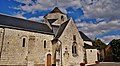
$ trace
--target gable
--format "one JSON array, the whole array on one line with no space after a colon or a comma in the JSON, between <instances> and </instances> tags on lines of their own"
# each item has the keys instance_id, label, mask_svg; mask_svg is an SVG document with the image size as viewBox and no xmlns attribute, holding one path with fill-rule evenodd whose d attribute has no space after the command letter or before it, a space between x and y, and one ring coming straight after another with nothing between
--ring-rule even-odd
<instances>
[{"instance_id":1,"label":"gable","mask_svg":"<svg viewBox=\"0 0 120 66\"><path fill-rule=\"evenodd\" d=\"M67 25L69 21L70 20L67 21L60 25L60 26L57 33L56 34L54 39L58 39L62 34Z\"/></svg>"},{"instance_id":2,"label":"gable","mask_svg":"<svg viewBox=\"0 0 120 66\"><path fill-rule=\"evenodd\" d=\"M80 35L78 30L72 18L71 17L64 29L60 37L58 38L66 37L64 36L69 37L71 37L67 39L73 39L73 35L76 35L77 39L78 40L82 41L84 40L80 37L82 36Z\"/></svg>"}]
</instances>

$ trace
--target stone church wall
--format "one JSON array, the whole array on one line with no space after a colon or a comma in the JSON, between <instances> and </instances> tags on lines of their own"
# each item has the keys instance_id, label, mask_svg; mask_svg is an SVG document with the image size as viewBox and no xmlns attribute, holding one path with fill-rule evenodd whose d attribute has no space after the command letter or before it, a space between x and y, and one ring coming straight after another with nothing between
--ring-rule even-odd
<instances>
[{"instance_id":1,"label":"stone church wall","mask_svg":"<svg viewBox=\"0 0 120 66\"><path fill-rule=\"evenodd\" d=\"M51 41L53 37L54 36L50 35L38 33L26 31L13 29L5 28L4 41L2 37L3 35L3 31L2 33L3 29L1 27L0 29L1 33L0 34L0 49L2 50L1 55L0 61L0 65L26 65L31 63L36 64L38 64L45 65L47 56L48 53L52 54L52 45ZM46 48L44 48L44 41L46 41ZM24 42L25 45L23 47L23 43L25 40L25 44ZM2 44L2 39L3 41L3 46L1 46Z\"/></svg>"},{"instance_id":2,"label":"stone church wall","mask_svg":"<svg viewBox=\"0 0 120 66\"><path fill-rule=\"evenodd\" d=\"M83 45L84 44L82 39L78 31L78 30L75 25L74 22L73 23L71 19L70 21L72 22L69 22L62 34L60 38L58 39L61 41L62 47L62 65L65 66L80 66L80 62L81 63L85 62L83 60L84 58ZM77 49L76 52L77 50L77 55L75 56L74 57L72 51L72 47L74 40L73 39L73 35L77 36L76 37L76 39L77 47L76 45Z\"/></svg>"},{"instance_id":3,"label":"stone church wall","mask_svg":"<svg viewBox=\"0 0 120 66\"><path fill-rule=\"evenodd\" d=\"M68 20L67 16L63 14L59 13L52 13L48 14L45 18L50 19L58 19L53 23L51 24L53 25L59 25Z\"/></svg>"}]
</instances>

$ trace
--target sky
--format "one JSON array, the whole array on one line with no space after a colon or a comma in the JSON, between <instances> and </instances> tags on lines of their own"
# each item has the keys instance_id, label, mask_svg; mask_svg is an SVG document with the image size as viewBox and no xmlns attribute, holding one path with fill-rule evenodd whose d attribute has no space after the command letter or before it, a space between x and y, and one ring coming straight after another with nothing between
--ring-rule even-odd
<instances>
[{"instance_id":1,"label":"sky","mask_svg":"<svg viewBox=\"0 0 120 66\"><path fill-rule=\"evenodd\" d=\"M97 38L100 39L107 44L113 39L120 39L120 7L119 9L120 4L120 0L0 0L0 14L3 14L8 15L14 17L21 18L29 20L37 21L38 22L42 22L43 20L43 16L50 12L50 11L56 7L58 7L63 13L67 14L69 18L72 17L75 22L75 23L79 30L85 33L89 38L93 39Z\"/></svg>"}]
</instances>

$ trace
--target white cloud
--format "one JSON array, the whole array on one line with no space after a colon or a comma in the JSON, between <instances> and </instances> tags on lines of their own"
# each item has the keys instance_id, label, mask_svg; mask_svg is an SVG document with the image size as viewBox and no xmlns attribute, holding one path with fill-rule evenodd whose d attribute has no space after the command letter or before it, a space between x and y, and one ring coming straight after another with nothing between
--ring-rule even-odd
<instances>
[{"instance_id":1,"label":"white cloud","mask_svg":"<svg viewBox=\"0 0 120 66\"><path fill-rule=\"evenodd\" d=\"M13 0L20 3L24 3L26 5L20 5L19 7L17 6L13 8L18 9L25 11L35 13L35 11L46 10L50 10L56 6L60 8L61 8L62 11L66 13L67 13L66 8L70 7L79 8L83 8L83 10L86 16L91 17L105 18L116 19L120 17L120 7L119 9L120 3L119 5L120 1L120 0L35 0L34 2L31 0Z\"/></svg>"},{"instance_id":2,"label":"white cloud","mask_svg":"<svg viewBox=\"0 0 120 66\"><path fill-rule=\"evenodd\" d=\"M70 7L74 7L79 8L81 7L80 0L37 0L34 2L31 0L13 0L20 3L24 3L26 5L21 5L18 7L14 9L19 9L19 8L24 11L31 12L35 13L33 12L35 11L44 10L48 10L52 9L52 8L57 6L58 7L65 13L67 13L66 8ZM30 4L31 4L31 5L30 6Z\"/></svg>"},{"instance_id":3,"label":"white cloud","mask_svg":"<svg viewBox=\"0 0 120 66\"><path fill-rule=\"evenodd\" d=\"M44 20L43 17L44 16L40 16L38 17L34 17L27 19L30 20L35 21L39 21Z\"/></svg>"},{"instance_id":4,"label":"white cloud","mask_svg":"<svg viewBox=\"0 0 120 66\"><path fill-rule=\"evenodd\" d=\"M113 35L109 36L105 36L102 38L98 38L100 39L104 42L108 44L109 44L110 41L114 39L120 39L120 35Z\"/></svg>"},{"instance_id":5,"label":"white cloud","mask_svg":"<svg viewBox=\"0 0 120 66\"><path fill-rule=\"evenodd\" d=\"M12 16L19 18L26 19L27 19L27 18L23 16L24 12L16 12L18 13L15 12Z\"/></svg>"},{"instance_id":6,"label":"white cloud","mask_svg":"<svg viewBox=\"0 0 120 66\"><path fill-rule=\"evenodd\" d=\"M79 30L82 31L87 35L93 38L95 38L95 36L105 33L106 33L113 30L120 30L119 26L120 28L120 20L111 20L113 21L105 22L106 21L102 22L96 23L98 24L84 22L80 23L77 22L76 24Z\"/></svg>"},{"instance_id":7,"label":"white cloud","mask_svg":"<svg viewBox=\"0 0 120 66\"><path fill-rule=\"evenodd\" d=\"M34 2L31 0L14 0L14 1L26 4L30 4Z\"/></svg>"},{"instance_id":8,"label":"white cloud","mask_svg":"<svg viewBox=\"0 0 120 66\"><path fill-rule=\"evenodd\" d=\"M104 18L117 19L120 17L120 7L119 9L120 4L120 0L83 0L81 4L83 5L83 10L86 16L93 17Z\"/></svg>"}]
</instances>

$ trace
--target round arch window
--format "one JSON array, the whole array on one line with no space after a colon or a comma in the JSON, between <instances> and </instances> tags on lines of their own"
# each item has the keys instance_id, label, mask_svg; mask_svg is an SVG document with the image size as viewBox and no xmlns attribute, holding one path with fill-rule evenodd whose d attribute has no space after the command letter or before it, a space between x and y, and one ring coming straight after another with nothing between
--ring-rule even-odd
<instances>
[{"instance_id":1,"label":"round arch window","mask_svg":"<svg viewBox=\"0 0 120 66\"><path fill-rule=\"evenodd\" d=\"M61 19L63 22L64 20L64 16L62 14Z\"/></svg>"}]
</instances>

